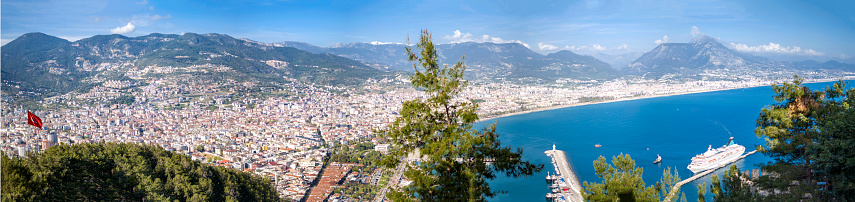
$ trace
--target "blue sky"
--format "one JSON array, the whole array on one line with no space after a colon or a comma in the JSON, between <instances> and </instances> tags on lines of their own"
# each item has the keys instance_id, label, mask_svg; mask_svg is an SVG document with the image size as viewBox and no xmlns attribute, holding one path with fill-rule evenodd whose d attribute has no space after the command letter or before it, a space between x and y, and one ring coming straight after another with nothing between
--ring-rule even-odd
<instances>
[{"instance_id":1,"label":"blue sky","mask_svg":"<svg viewBox=\"0 0 855 202\"><path fill-rule=\"evenodd\" d=\"M663 42L686 42L695 36L706 35L715 37L731 48L759 55L775 55L829 58L833 57L852 58L855 53L855 1L844 0L826 1L726 1L710 0L689 2L682 0L644 1L598 0L520 1L499 0L365 1L338 0L332 1L284 1L268 0L246 1L214 0L209 1L157 0L137 0L119 1L91 0L85 1L3 0L0 29L3 44L25 33L40 32L72 40L105 34L118 33L128 36L138 36L153 33L218 33L265 42L295 41L306 42L320 46L330 46L336 43L365 42L383 42L406 43L407 36L416 37L420 29L427 29L433 33L434 40L441 43L469 41L484 42L517 42L525 44L535 51L545 53L567 50L584 53L605 53L646 52Z\"/></svg>"}]
</instances>

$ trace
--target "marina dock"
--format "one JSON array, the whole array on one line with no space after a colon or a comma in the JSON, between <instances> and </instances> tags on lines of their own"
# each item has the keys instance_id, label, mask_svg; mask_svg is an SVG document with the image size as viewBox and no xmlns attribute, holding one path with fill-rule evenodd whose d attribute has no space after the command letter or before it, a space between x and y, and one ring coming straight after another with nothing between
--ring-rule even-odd
<instances>
[{"instance_id":1,"label":"marina dock","mask_svg":"<svg viewBox=\"0 0 855 202\"><path fill-rule=\"evenodd\" d=\"M548 150L543 153L552 158L552 165L554 166L556 175L552 183L557 184L556 193L547 194L547 197L555 198L555 201L570 201L577 202L585 201L581 194L582 190L582 187L571 167L564 152L560 150L556 150L553 144L553 150ZM547 176L548 181L553 176Z\"/></svg>"},{"instance_id":2,"label":"marina dock","mask_svg":"<svg viewBox=\"0 0 855 202\"><path fill-rule=\"evenodd\" d=\"M727 166L756 152L756 150L747 153L731 161L721 165L715 168L704 171L700 173L698 173L687 179L679 182L673 187L664 201L666 202L670 202L674 197L677 193L681 187L683 185L704 176L709 174L723 167Z\"/></svg>"}]
</instances>

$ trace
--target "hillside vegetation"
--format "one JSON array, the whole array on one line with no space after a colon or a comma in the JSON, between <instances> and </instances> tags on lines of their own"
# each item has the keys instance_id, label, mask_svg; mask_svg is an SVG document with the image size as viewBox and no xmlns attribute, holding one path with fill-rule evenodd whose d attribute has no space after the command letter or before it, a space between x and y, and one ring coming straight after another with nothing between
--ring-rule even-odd
<instances>
[{"instance_id":1,"label":"hillside vegetation","mask_svg":"<svg viewBox=\"0 0 855 202\"><path fill-rule=\"evenodd\" d=\"M213 166L209 166L193 160L188 156L164 150L158 146L123 143L98 143L94 144L57 145L39 153L30 153L27 158L10 158L3 154L2 159L2 201L36 201L47 200L70 201L279 201L278 197L272 183L266 178L237 170Z\"/></svg>"}]
</instances>

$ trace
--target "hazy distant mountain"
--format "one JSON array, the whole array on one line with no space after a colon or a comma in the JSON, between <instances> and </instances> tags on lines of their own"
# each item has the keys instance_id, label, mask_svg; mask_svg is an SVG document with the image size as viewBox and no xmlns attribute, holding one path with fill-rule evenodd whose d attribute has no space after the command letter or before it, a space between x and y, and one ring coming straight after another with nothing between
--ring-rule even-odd
<instances>
[{"instance_id":1,"label":"hazy distant mountain","mask_svg":"<svg viewBox=\"0 0 855 202\"><path fill-rule=\"evenodd\" d=\"M412 71L412 63L408 62L405 50L403 44L375 44L358 42L346 44L338 44L331 47L319 47L307 43L287 41L286 42L276 43L273 45L288 47L292 47L307 51L314 53L329 53L340 56L359 61L373 68L386 71Z\"/></svg>"},{"instance_id":2,"label":"hazy distant mountain","mask_svg":"<svg viewBox=\"0 0 855 202\"><path fill-rule=\"evenodd\" d=\"M640 57L645 53L642 52L632 52L628 53L618 54L611 55L611 54L597 53L590 55L600 60L607 63L617 70L621 70L628 65Z\"/></svg>"},{"instance_id":3,"label":"hazy distant mountain","mask_svg":"<svg viewBox=\"0 0 855 202\"><path fill-rule=\"evenodd\" d=\"M328 52L328 49L303 42L287 41L282 42L273 44L274 46L291 47L306 51L317 54L320 53L324 53Z\"/></svg>"},{"instance_id":4,"label":"hazy distant mountain","mask_svg":"<svg viewBox=\"0 0 855 202\"><path fill-rule=\"evenodd\" d=\"M582 78L582 76L572 76L575 75L583 75L586 77L598 79L611 78L615 78L620 76L619 71L615 70L608 64L591 56L578 55L568 50L564 50L547 55L544 59L546 61L554 60L553 65L559 65L561 69L555 73L559 75L567 75L572 78Z\"/></svg>"},{"instance_id":5,"label":"hazy distant mountain","mask_svg":"<svg viewBox=\"0 0 855 202\"><path fill-rule=\"evenodd\" d=\"M437 46L443 62L450 64L456 62L459 58L465 54L467 63L479 63L479 64L511 62L522 62L543 57L544 56L533 51L519 43L505 43L501 44L485 42L485 43L467 42L465 43L461 43L441 44Z\"/></svg>"},{"instance_id":6,"label":"hazy distant mountain","mask_svg":"<svg viewBox=\"0 0 855 202\"><path fill-rule=\"evenodd\" d=\"M827 57L817 56L795 55L786 54L764 53L759 53L753 52L755 53L749 53L756 56L768 58L768 59L776 61L786 61L797 62L809 60L825 61L830 59Z\"/></svg>"},{"instance_id":7,"label":"hazy distant mountain","mask_svg":"<svg viewBox=\"0 0 855 202\"><path fill-rule=\"evenodd\" d=\"M464 43L444 44L437 46L444 63L452 64L465 54L465 61L473 77L498 79L511 78L532 78L550 81L561 78L588 79L607 79L619 77L621 73L611 68L608 64L589 56L582 56L569 51L563 51L545 56L532 51L521 44L515 43L498 44L494 43L479 43L470 42Z\"/></svg>"},{"instance_id":8,"label":"hazy distant mountain","mask_svg":"<svg viewBox=\"0 0 855 202\"><path fill-rule=\"evenodd\" d=\"M412 71L413 69L412 63L407 61L407 55L405 49L405 45L401 44L373 44L356 42L358 43L340 44L328 48L328 52L333 54L352 59L362 62L367 65L381 70Z\"/></svg>"},{"instance_id":9,"label":"hazy distant mountain","mask_svg":"<svg viewBox=\"0 0 855 202\"><path fill-rule=\"evenodd\" d=\"M793 62L789 62L784 64L789 64L790 67L798 69L818 70L822 69L829 70L838 70L855 71L855 64L851 64L843 63L833 60L831 60L821 63L817 61L813 60L804 60L806 61Z\"/></svg>"},{"instance_id":10,"label":"hazy distant mountain","mask_svg":"<svg viewBox=\"0 0 855 202\"><path fill-rule=\"evenodd\" d=\"M467 78L472 79L489 79L524 78L528 77L550 81L560 78L603 79L619 77L620 73L611 68L608 64L589 56L581 56L571 52L558 54L552 57L539 54L518 43L485 43L467 42L463 43L441 44L436 46L440 57L440 62L451 65L458 61L464 54L467 67ZM330 47L324 48L298 42L283 42L278 45L328 53L360 61L372 67L383 70L413 71L412 63L406 61L405 44L382 44L360 43L340 44Z\"/></svg>"},{"instance_id":11,"label":"hazy distant mountain","mask_svg":"<svg viewBox=\"0 0 855 202\"><path fill-rule=\"evenodd\" d=\"M691 74L699 72L705 69L719 69L723 68L734 69L742 69L770 67L774 61L768 59L734 51L726 47L713 38L708 36L704 36L693 39L690 43L667 43L661 44L649 52L646 53L622 70L628 74L656 76L671 73L682 73Z\"/></svg>"},{"instance_id":12,"label":"hazy distant mountain","mask_svg":"<svg viewBox=\"0 0 855 202\"><path fill-rule=\"evenodd\" d=\"M843 63L850 64L855 64L855 57L849 57L851 58L842 59L844 58L839 58L839 61Z\"/></svg>"},{"instance_id":13,"label":"hazy distant mountain","mask_svg":"<svg viewBox=\"0 0 855 202\"><path fill-rule=\"evenodd\" d=\"M262 85L266 82L280 83L285 81L283 77L292 78L314 83L330 85L348 85L357 84L364 80L386 74L356 61L331 54L315 54L294 48L286 47L277 47L244 39L237 39L221 34L203 34L187 33L182 35L166 34L153 34L136 37L127 37L120 35L99 35L73 42L40 33L28 33L2 46L2 78L4 95L17 95L19 91L30 92L32 98L40 98L60 94L109 80L147 80L151 78L170 78L174 80L184 80L222 82L254 82Z\"/></svg>"}]
</instances>

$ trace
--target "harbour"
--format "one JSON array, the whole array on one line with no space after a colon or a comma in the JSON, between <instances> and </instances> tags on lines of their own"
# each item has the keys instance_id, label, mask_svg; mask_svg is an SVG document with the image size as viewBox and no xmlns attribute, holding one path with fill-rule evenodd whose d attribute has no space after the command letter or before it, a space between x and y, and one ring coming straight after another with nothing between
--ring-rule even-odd
<instances>
[{"instance_id":1,"label":"harbour","mask_svg":"<svg viewBox=\"0 0 855 202\"><path fill-rule=\"evenodd\" d=\"M759 111L765 106L775 102L773 89L769 86L760 87L645 99L572 107L499 118L484 122L475 123L478 127L496 122L497 126L496 132L502 134L499 140L512 146L524 149L524 159L550 167L553 158L543 154L554 144L564 152L568 162L579 182L600 182L592 163L602 156L608 159L621 154L630 155L638 167L643 168L643 179L648 186L660 180L664 169L675 168L682 178L686 179L696 174L685 167L692 163L690 158L704 151L710 144L719 145L729 137L733 137L750 152L759 145L763 145L766 141L753 133ZM487 199L492 202L539 201L553 190L544 182L544 177L556 173L553 169L546 168L535 175L515 178L501 175L489 182L493 188L506 193ZM697 186L704 182L709 185L712 175L723 175L725 168L717 170L682 184L680 189L686 196L688 201L697 201ZM772 161L771 157L754 153L732 163L742 170L758 169L758 164ZM831 83L807 84L812 89L821 89ZM654 163L658 154L662 156L661 163ZM706 196L711 199L709 191Z\"/></svg>"},{"instance_id":2,"label":"harbour","mask_svg":"<svg viewBox=\"0 0 855 202\"><path fill-rule=\"evenodd\" d=\"M568 161L564 151L556 149L554 144L553 149L543 152L552 159L552 164L555 169L555 175L549 175L545 178L550 184L550 189L553 190L552 193L547 193L546 198L553 201L563 201L578 202L585 201L581 194L582 190L582 187L571 167Z\"/></svg>"}]
</instances>

